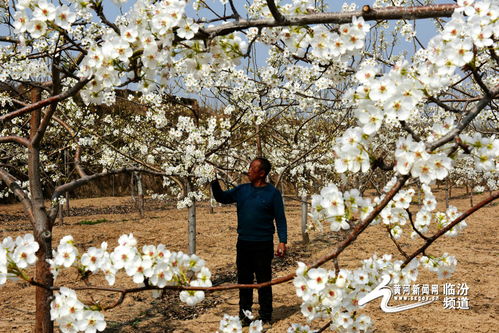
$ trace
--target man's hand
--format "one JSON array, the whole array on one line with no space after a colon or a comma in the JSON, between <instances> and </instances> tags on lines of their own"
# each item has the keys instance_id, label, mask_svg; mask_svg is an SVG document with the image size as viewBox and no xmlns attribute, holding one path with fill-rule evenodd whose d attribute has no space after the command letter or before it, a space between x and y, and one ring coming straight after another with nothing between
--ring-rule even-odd
<instances>
[{"instance_id":1,"label":"man's hand","mask_svg":"<svg viewBox=\"0 0 499 333\"><path fill-rule=\"evenodd\" d=\"M276 250L275 254L277 257L281 257L285 256L286 252L286 243L279 243Z\"/></svg>"}]
</instances>

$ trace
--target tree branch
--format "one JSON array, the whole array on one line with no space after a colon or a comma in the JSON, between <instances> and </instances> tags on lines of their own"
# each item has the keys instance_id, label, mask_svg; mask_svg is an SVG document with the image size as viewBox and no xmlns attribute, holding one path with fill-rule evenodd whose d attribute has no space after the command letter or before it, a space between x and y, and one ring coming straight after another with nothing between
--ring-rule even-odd
<instances>
[{"instance_id":1,"label":"tree branch","mask_svg":"<svg viewBox=\"0 0 499 333\"><path fill-rule=\"evenodd\" d=\"M276 5L274 0L267 0L267 5L273 17L277 23L282 23L286 22L286 17L280 13Z\"/></svg>"},{"instance_id":2,"label":"tree branch","mask_svg":"<svg viewBox=\"0 0 499 333\"><path fill-rule=\"evenodd\" d=\"M202 29L197 33L195 38L200 39L213 38L217 36L226 35L236 31L244 30L253 27L272 27L291 26L313 24L335 24L350 23L353 17L362 17L367 21L391 20L406 19L419 19L439 17L450 17L457 7L457 4L445 4L441 5L420 6L408 7L396 7L374 8L369 7L363 10L347 12L340 12L320 13L304 15L287 16L285 21L281 22L274 19L240 20L235 22L226 23L219 26Z\"/></svg>"},{"instance_id":3,"label":"tree branch","mask_svg":"<svg viewBox=\"0 0 499 333\"><path fill-rule=\"evenodd\" d=\"M462 120L461 123L452 130L449 133L438 140L431 143L427 143L426 148L431 151L432 151L445 144L451 141L465 129L478 115L487 105L490 102L497 96L499 95L499 85L497 85L492 89L490 91L490 95L483 96L481 100L477 103L473 110L468 113Z\"/></svg>"},{"instance_id":4,"label":"tree branch","mask_svg":"<svg viewBox=\"0 0 499 333\"><path fill-rule=\"evenodd\" d=\"M400 122L402 129L403 129L410 134L415 141L420 142L421 140L421 139L417 133L416 133L410 128L405 120L401 120Z\"/></svg>"},{"instance_id":5,"label":"tree branch","mask_svg":"<svg viewBox=\"0 0 499 333\"><path fill-rule=\"evenodd\" d=\"M392 241L395 245L400 253L406 258L408 258L408 256L406 252L404 251L400 245L396 240L392 234L391 231L390 227L387 225L386 224L386 229Z\"/></svg>"},{"instance_id":6,"label":"tree branch","mask_svg":"<svg viewBox=\"0 0 499 333\"><path fill-rule=\"evenodd\" d=\"M58 95L54 96L48 98L32 104L7 114L0 116L0 122L6 121L25 114L44 107L53 103L55 103L63 100L74 95L87 84L91 80L87 79L82 79L84 80L79 81L76 85L62 93Z\"/></svg>"},{"instance_id":7,"label":"tree branch","mask_svg":"<svg viewBox=\"0 0 499 333\"><path fill-rule=\"evenodd\" d=\"M119 169L84 176L78 179L62 185L58 186L55 190L52 195L51 200L54 200L66 193L66 192L74 190L90 182L98 179L104 177L117 174L124 173L131 173L136 171L141 172L157 175L165 176L166 174L153 171L136 168L123 168ZM49 217L54 219L57 215L59 207L56 205L50 209L49 213Z\"/></svg>"},{"instance_id":8,"label":"tree branch","mask_svg":"<svg viewBox=\"0 0 499 333\"><path fill-rule=\"evenodd\" d=\"M452 108L444 103L440 100L433 96L429 96L428 99L430 101L436 104L445 110L454 113L459 113L459 111L453 108ZM454 102L454 100L451 101Z\"/></svg>"},{"instance_id":9,"label":"tree branch","mask_svg":"<svg viewBox=\"0 0 499 333\"><path fill-rule=\"evenodd\" d=\"M6 42L15 44L19 44L21 42L17 39L15 39L9 36L0 36L0 42Z\"/></svg>"},{"instance_id":10,"label":"tree branch","mask_svg":"<svg viewBox=\"0 0 499 333\"><path fill-rule=\"evenodd\" d=\"M3 136L5 137L0 137L0 144L3 143L9 143L9 142L13 143L17 143L25 147L28 147L30 143L27 139L22 137L16 136Z\"/></svg>"},{"instance_id":11,"label":"tree branch","mask_svg":"<svg viewBox=\"0 0 499 333\"><path fill-rule=\"evenodd\" d=\"M81 287L71 287L75 290L97 290L113 292L117 292L123 294L119 299L124 298L124 294L133 293L149 290L158 290L162 289L177 290L198 290L210 292L237 289L258 289L264 287L283 283L291 280L295 277L295 273L291 273L285 276L266 282L254 284L224 284L216 286L208 287L176 286L167 286L163 288L148 285L141 287L127 289L123 289L106 287L89 286ZM347 238L341 243L338 246L334 252L318 260L307 267L314 268L321 266L328 261L336 259L350 244L354 242L357 238L379 214L393 198L404 185L410 177L406 175L399 177L399 180L391 189L374 209L365 219L355 226ZM31 278L28 282L33 285L43 288L53 290L59 290L60 286L47 286L38 282ZM499 196L499 191L497 195Z\"/></svg>"},{"instance_id":12,"label":"tree branch","mask_svg":"<svg viewBox=\"0 0 499 333\"><path fill-rule=\"evenodd\" d=\"M121 35L120 31L118 27L118 26L111 22L107 19L104 13L102 2L102 1L97 2L93 1L92 4L91 8L93 8L97 15L102 21L103 23L112 29L119 35Z\"/></svg>"},{"instance_id":13,"label":"tree branch","mask_svg":"<svg viewBox=\"0 0 499 333\"><path fill-rule=\"evenodd\" d=\"M48 127L53 116L57 109L58 101L51 103L50 106L49 111L44 113L44 115L42 119L34 137L32 138L31 143L34 146L38 146L43 138L44 135ZM52 94L56 95L60 94L61 85L60 84L60 73L56 65L59 63L59 59L57 56L52 63L52 87L53 91Z\"/></svg>"},{"instance_id":14,"label":"tree branch","mask_svg":"<svg viewBox=\"0 0 499 333\"><path fill-rule=\"evenodd\" d=\"M433 242L439 238L456 225L475 212L480 209L484 206L490 203L499 198L499 192L497 192L466 211L444 228L431 237L427 238L426 243L408 257L401 266L403 268L412 260L417 256L425 251Z\"/></svg>"},{"instance_id":15,"label":"tree branch","mask_svg":"<svg viewBox=\"0 0 499 333\"><path fill-rule=\"evenodd\" d=\"M33 215L32 204L30 199L27 193L21 188L17 182L18 180L4 169L0 167L0 180L4 182L7 186L14 194L17 198L23 205L25 211L29 218L31 223L34 227L35 220Z\"/></svg>"},{"instance_id":16,"label":"tree branch","mask_svg":"<svg viewBox=\"0 0 499 333\"><path fill-rule=\"evenodd\" d=\"M233 0L229 0L229 4L233 13L234 18L235 16L235 18L237 22L240 18L240 15L237 10L233 2Z\"/></svg>"}]
</instances>

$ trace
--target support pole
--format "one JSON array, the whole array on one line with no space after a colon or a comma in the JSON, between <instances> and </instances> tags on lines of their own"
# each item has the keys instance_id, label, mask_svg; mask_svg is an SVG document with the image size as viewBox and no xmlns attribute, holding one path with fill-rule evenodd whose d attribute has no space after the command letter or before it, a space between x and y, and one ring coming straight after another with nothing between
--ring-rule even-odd
<instances>
[{"instance_id":1,"label":"support pole","mask_svg":"<svg viewBox=\"0 0 499 333\"><path fill-rule=\"evenodd\" d=\"M301 220L301 224L302 240L304 244L308 244L310 240L307 231L307 226L308 210L307 195L303 194L301 198L302 202L301 205L302 216Z\"/></svg>"},{"instance_id":2,"label":"support pole","mask_svg":"<svg viewBox=\"0 0 499 333\"><path fill-rule=\"evenodd\" d=\"M196 252L196 203L195 199L192 199L192 205L188 207L188 250L189 254L195 254ZM192 185L189 179L188 178L186 182L187 194L188 194L193 191L192 190Z\"/></svg>"}]
</instances>

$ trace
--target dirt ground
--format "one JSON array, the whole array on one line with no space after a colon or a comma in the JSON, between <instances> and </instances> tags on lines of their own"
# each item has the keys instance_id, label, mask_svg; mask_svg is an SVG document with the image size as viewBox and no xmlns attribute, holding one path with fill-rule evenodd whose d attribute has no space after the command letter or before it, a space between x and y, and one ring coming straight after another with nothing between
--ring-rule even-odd
<instances>
[{"instance_id":1,"label":"dirt ground","mask_svg":"<svg viewBox=\"0 0 499 333\"><path fill-rule=\"evenodd\" d=\"M458 267L451 279L439 280L434 274L421 269L418 284L439 284L439 300L431 304L403 312L392 314L381 312L378 299L369 303L361 311L374 319L374 332L496 332L499 326L498 269L499 248L497 226L499 219L498 203L495 202L468 218L468 228L457 238L444 237L434 243L427 252L437 255L447 252L457 257ZM133 233L140 245L164 243L172 251L187 251L187 210L177 210L170 205L147 200L145 218L140 218L129 197L107 197L71 201L71 216L65 217L63 226L59 224L54 228L55 246L62 236L71 234L82 251L106 240L113 249L120 234ZM194 333L215 332L224 313L234 315L238 313L238 291L209 293L204 302L194 307L179 304L178 292L168 292L156 300L148 293L129 295L122 305L105 313L108 326L105 332L190 332ZM236 241L235 206L216 207L212 215L205 204L197 209L197 254L208 262L214 283L235 282L235 245ZM300 205L288 200L286 206L289 234L289 253L286 258L274 260L274 276L279 277L295 270L297 261L310 262L331 252L346 233L311 233L311 244L303 245L300 231ZM10 281L0 288L0 332L32 332L34 317L34 288L25 283ZM379 254L392 253L397 259L402 259L383 226L370 226L339 258L339 267L354 268L360 265L360 260L368 258L374 253ZM274 286L274 322L269 332L286 332L291 323L306 323L300 312L300 301L291 282ZM22 235L31 230L20 205L0 205L0 238ZM445 309L443 303L444 295L442 290L445 283L466 284L468 288L469 309ZM71 272L57 280L56 284L76 285L77 273ZM454 197L450 203L463 211L469 207L469 198ZM400 245L408 252L416 246L405 231ZM118 295L100 294L94 297L105 304L111 304ZM114 286L132 286L131 279L122 273ZM326 322L308 323L317 330ZM407 304L393 299L391 305ZM487 195L474 197L475 203ZM90 295L81 295L82 300L88 300ZM441 200L439 209L444 208ZM441 199L443 192L437 192ZM325 268L333 268L329 263Z\"/></svg>"}]
</instances>

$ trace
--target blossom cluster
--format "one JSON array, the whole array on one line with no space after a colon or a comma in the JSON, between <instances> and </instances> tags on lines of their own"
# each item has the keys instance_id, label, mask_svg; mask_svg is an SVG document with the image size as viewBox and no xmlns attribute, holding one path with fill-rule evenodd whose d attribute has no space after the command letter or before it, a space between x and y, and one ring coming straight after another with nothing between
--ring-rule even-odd
<instances>
[{"instance_id":1,"label":"blossom cluster","mask_svg":"<svg viewBox=\"0 0 499 333\"><path fill-rule=\"evenodd\" d=\"M64 5L57 7L50 2L45 0L38 1L24 0L16 3L16 8L17 10L14 15L14 27L17 33L21 33L28 32L32 38L39 38L47 33L51 26L56 26L62 29L66 30L70 29L72 24L76 21L77 16L68 6Z\"/></svg>"},{"instance_id":2,"label":"blossom cluster","mask_svg":"<svg viewBox=\"0 0 499 333\"><path fill-rule=\"evenodd\" d=\"M436 224L438 230L444 228L455 219L460 215L456 207L452 206L448 207L445 213L441 212L432 213L436 208L436 200L429 185L422 184L422 190L424 196L421 209L417 213L414 225L417 231L422 233L427 232L432 224ZM463 220L444 234L447 236L455 236L463 229L467 226L466 222ZM411 236L416 237L418 233L414 231Z\"/></svg>"},{"instance_id":3,"label":"blossom cluster","mask_svg":"<svg viewBox=\"0 0 499 333\"><path fill-rule=\"evenodd\" d=\"M241 319L237 316L232 316L225 314L220 322L219 327L217 333L242 333L243 331ZM244 314L251 320L249 327L248 333L258 333L265 332L261 320L252 320L254 319L250 312ZM317 331L311 330L309 326L305 325L297 324L293 324L288 328L287 333L313 333Z\"/></svg>"},{"instance_id":4,"label":"blossom cluster","mask_svg":"<svg viewBox=\"0 0 499 333\"><path fill-rule=\"evenodd\" d=\"M372 204L370 198L363 198L357 189L353 189L342 193L335 184L330 184L321 190L320 194L316 194L312 195L312 211L310 215L312 218L313 227L323 231L322 222L328 222L332 231L346 230L350 228L349 222L355 214L359 214L361 220L372 211Z\"/></svg>"},{"instance_id":5,"label":"blossom cluster","mask_svg":"<svg viewBox=\"0 0 499 333\"><path fill-rule=\"evenodd\" d=\"M301 57L305 56L305 52L310 47L312 58L318 62L322 62L327 63L333 60L346 59L349 55L353 54L364 47L366 33L370 31L370 26L366 23L362 17L354 17L350 23L340 25L337 32L332 31L324 25L317 25L310 30L303 27L296 27L283 29L278 35L285 45L289 53Z\"/></svg>"},{"instance_id":6,"label":"blossom cluster","mask_svg":"<svg viewBox=\"0 0 499 333\"><path fill-rule=\"evenodd\" d=\"M312 211L309 215L313 218L309 227L323 231L323 223L329 223L331 231L347 230L351 227L349 223L355 216L362 220L373 210L373 206L380 202L384 196L378 196L373 199L362 197L357 189L348 190L342 193L334 183L322 188L321 193L312 195ZM423 233L430 231L430 226L435 225L437 229L443 229L460 215L456 207L451 206L444 212L433 212L436 208L437 202L430 186L423 183L421 187L423 198L421 207L416 214L414 225L416 230L411 233L411 237L416 237L418 232ZM384 208L371 224L372 225L382 222L390 228L390 232L393 238L398 239L403 235L403 227L410 220L409 209L416 191L411 188L400 190ZM468 225L462 221L446 232L445 236L455 236ZM394 184L396 178L392 178L383 189L386 194Z\"/></svg>"},{"instance_id":7,"label":"blossom cluster","mask_svg":"<svg viewBox=\"0 0 499 333\"><path fill-rule=\"evenodd\" d=\"M241 333L243 332L242 328L242 324L239 316L232 316L225 314L220 322L219 327L217 333ZM249 328L249 333L261 333L263 329L262 322L261 320L255 320L250 323ZM250 313L249 319L253 319Z\"/></svg>"},{"instance_id":8,"label":"blossom cluster","mask_svg":"<svg viewBox=\"0 0 499 333\"><path fill-rule=\"evenodd\" d=\"M428 184L435 180L442 180L446 178L452 166L452 160L444 153L427 153L425 145L423 142L415 142L412 137L409 135L404 138L401 138L397 141L395 155L397 162L395 168L400 174L405 175L411 173L412 176L419 179L423 184Z\"/></svg>"},{"instance_id":9,"label":"blossom cluster","mask_svg":"<svg viewBox=\"0 0 499 333\"><path fill-rule=\"evenodd\" d=\"M22 270L33 264L38 260L35 254L39 248L39 244L34 239L33 234L27 234L23 236L18 236L15 240L11 237L6 237L0 244L0 285L5 284L8 278L14 278L19 274L23 274Z\"/></svg>"},{"instance_id":10,"label":"blossom cluster","mask_svg":"<svg viewBox=\"0 0 499 333\"><path fill-rule=\"evenodd\" d=\"M362 63L354 78L361 84L345 95L344 99L345 103L354 105L358 126L347 130L337 141L335 166L337 172L353 171L351 172L366 171L370 168L368 151L371 151L370 145L374 135L380 130L383 124L391 124L401 121L408 121L420 116L420 105L426 96L440 92L451 83L458 68L467 64L472 64L475 59L474 47L478 52L494 44L494 31L498 31L497 4L487 1L462 1L463 7L454 13L451 20L445 25L442 33L431 39L427 50L421 50L414 57L414 64L409 64L404 58L397 61L389 72L381 75L380 68L371 58ZM442 179L446 177L451 166L451 160L444 153L428 154L422 142L412 142L413 138L409 136L397 143L396 168L402 174L411 173L414 177L418 177L423 183L428 183L435 179ZM481 167L489 169L495 166L497 149L477 150L477 158ZM447 133L454 125L447 129Z\"/></svg>"},{"instance_id":11,"label":"blossom cluster","mask_svg":"<svg viewBox=\"0 0 499 333\"><path fill-rule=\"evenodd\" d=\"M299 263L295 278L293 282L298 296L302 299L301 312L308 321L319 319L328 319L332 321L331 328L340 332L357 332L366 331L372 326L372 321L367 315L359 314L359 300L376 287L384 274L389 274L393 283L407 284L416 280L418 273L418 261L413 260L405 267L401 268L402 261L393 261L391 255L385 255L379 258L375 255L367 260L363 260L361 268L354 270L341 269L337 272L321 268L308 268L304 263Z\"/></svg>"},{"instance_id":12,"label":"blossom cluster","mask_svg":"<svg viewBox=\"0 0 499 333\"><path fill-rule=\"evenodd\" d=\"M59 291L54 293L54 299L51 303L51 311L50 309L51 320L55 321L59 326L62 333L72 333L81 331L87 333L94 333L97 331L103 331L106 327L106 323L103 314L98 311L91 310L91 309L78 300L76 292L68 287L61 287Z\"/></svg>"},{"instance_id":13,"label":"blossom cluster","mask_svg":"<svg viewBox=\"0 0 499 333\"><path fill-rule=\"evenodd\" d=\"M437 273L439 279L449 278L454 272L456 268L457 264L457 259L453 256L449 255L448 253L444 253L441 257L429 256L424 256L420 258L420 262L422 266L432 272Z\"/></svg>"},{"instance_id":14,"label":"blossom cluster","mask_svg":"<svg viewBox=\"0 0 499 333\"><path fill-rule=\"evenodd\" d=\"M156 245L144 245L141 252L137 247L137 240L130 234L121 236L118 241L118 246L111 252L107 252L107 243L103 242L100 248L91 247L80 256L78 249L74 244L73 237L69 235L62 238L53 253L53 258L46 260L55 279L63 268L75 267L83 275L88 278L89 274L103 273L109 285L113 285L118 272L122 269L132 278L134 283L162 288L169 286L211 287L211 274L204 260L195 255L188 255L181 252L171 252L162 244ZM75 291L68 288L62 287L56 295L51 304L51 318L56 321L63 332L75 332L82 331L89 332L102 331L106 326L103 315L91 307L83 304L78 299ZM4 284L8 278L20 277L27 280L24 269L36 262L35 252L40 248L32 234L17 237L15 241L10 237L5 238L0 245L0 284ZM204 299L204 292L199 290L182 290L180 294L180 300L190 305L195 305Z\"/></svg>"},{"instance_id":15,"label":"blossom cluster","mask_svg":"<svg viewBox=\"0 0 499 333\"><path fill-rule=\"evenodd\" d=\"M317 331L311 329L308 325L294 324L292 324L292 326L288 328L287 333L313 333Z\"/></svg>"},{"instance_id":16,"label":"blossom cluster","mask_svg":"<svg viewBox=\"0 0 499 333\"><path fill-rule=\"evenodd\" d=\"M57 249L53 251L53 259L48 260L51 266L51 271L56 278L61 268L67 268L73 266L83 271L95 274L99 272L103 273L109 285L114 285L116 274L122 269L138 284L143 284L147 278L149 285L161 288L173 285L189 285L199 287L211 287L211 273L205 266L205 261L195 255L188 255L181 252L171 252L162 244L156 245L144 245L141 252L136 246L137 242L132 234L121 236L118 241L118 246L111 252L107 252L107 243L103 242L100 248L91 247L80 256L78 250L74 245L72 236L66 236L61 239ZM195 304L204 299L204 292L181 291L181 300L191 305Z\"/></svg>"},{"instance_id":17,"label":"blossom cluster","mask_svg":"<svg viewBox=\"0 0 499 333\"><path fill-rule=\"evenodd\" d=\"M495 135L488 137L484 137L480 132L476 132L472 135L464 134L460 135L460 138L464 144L469 146L476 166L480 169L484 171L495 172L499 169L499 139L495 138Z\"/></svg>"}]
</instances>

